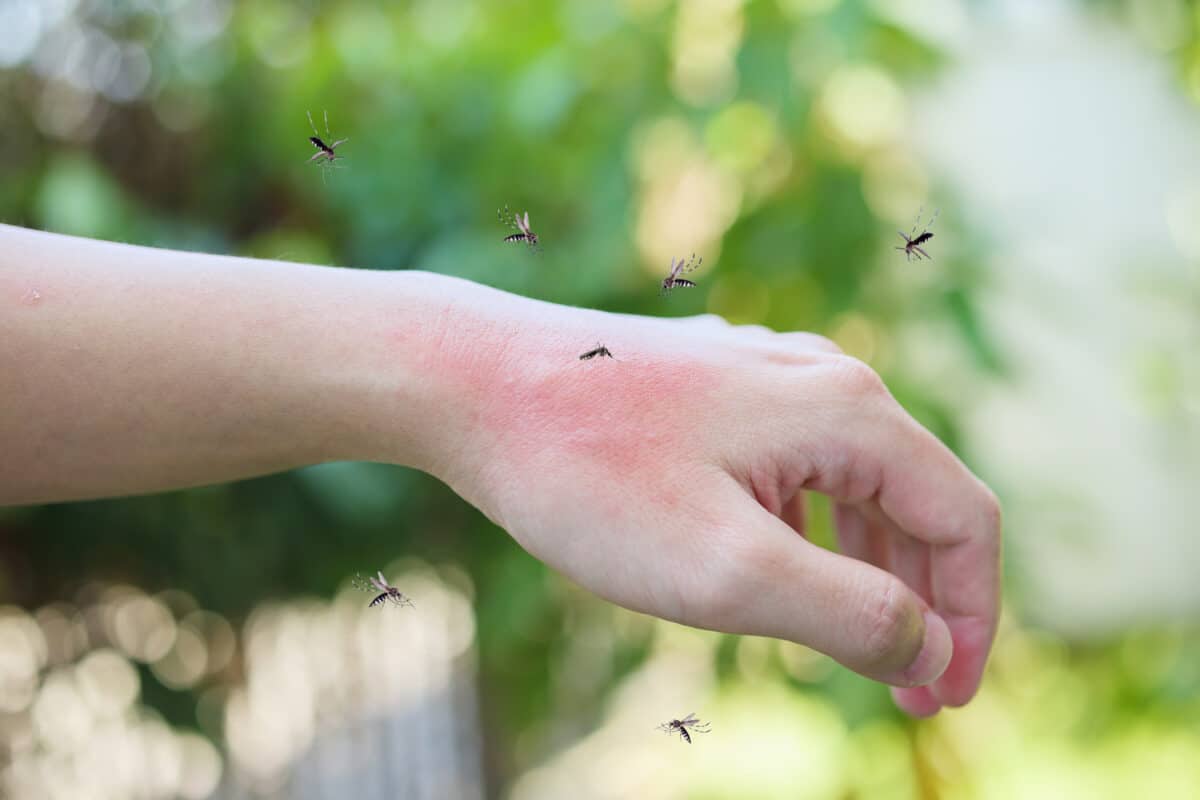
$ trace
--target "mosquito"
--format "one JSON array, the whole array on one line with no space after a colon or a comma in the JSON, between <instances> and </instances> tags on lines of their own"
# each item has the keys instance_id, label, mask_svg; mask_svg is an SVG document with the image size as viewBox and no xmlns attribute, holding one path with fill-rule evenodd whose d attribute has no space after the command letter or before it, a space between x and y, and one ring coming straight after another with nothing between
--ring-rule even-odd
<instances>
[{"instance_id":1,"label":"mosquito","mask_svg":"<svg viewBox=\"0 0 1200 800\"><path fill-rule=\"evenodd\" d=\"M579 360L589 360L597 356L604 357L614 358L612 354L607 347L597 342L597 347L579 356Z\"/></svg>"},{"instance_id":2,"label":"mosquito","mask_svg":"<svg viewBox=\"0 0 1200 800\"><path fill-rule=\"evenodd\" d=\"M685 260L681 258L678 262L672 257L669 275L662 282L661 294L668 294L674 287L693 287L697 285L692 281L681 278L681 274L692 272L700 266L703 259L697 259L694 253L689 259Z\"/></svg>"},{"instance_id":3,"label":"mosquito","mask_svg":"<svg viewBox=\"0 0 1200 800\"><path fill-rule=\"evenodd\" d=\"M697 719L693 712L682 720L674 719L657 727L665 732L669 734L678 732L681 738L690 744L692 740L689 731L690 728L693 733L705 733L710 732L710 723L703 723Z\"/></svg>"},{"instance_id":4,"label":"mosquito","mask_svg":"<svg viewBox=\"0 0 1200 800\"><path fill-rule=\"evenodd\" d=\"M920 217L923 210L923 206L919 211L917 220L909 236L900 231L897 232L905 242L905 246L898 246L894 249L903 251L910 262L914 254L920 261L922 257L932 260L929 255L920 245L932 239L934 234L929 231L941 210L936 209L934 214L918 236L916 231L920 224Z\"/></svg>"},{"instance_id":5,"label":"mosquito","mask_svg":"<svg viewBox=\"0 0 1200 800\"><path fill-rule=\"evenodd\" d=\"M360 575L353 581L354 587L377 594L370 602L367 607L374 607L389 602L393 603L398 606L413 606L412 601L398 589L390 584L380 570L376 576L370 576L364 577Z\"/></svg>"},{"instance_id":6,"label":"mosquito","mask_svg":"<svg viewBox=\"0 0 1200 800\"><path fill-rule=\"evenodd\" d=\"M509 225L516 229L517 233L505 236L503 242L525 242L536 251L538 247L539 236L530 229L529 212L525 211L523 217L519 214L514 214L512 223L507 219L510 209L506 205L503 210L498 210L497 215L502 224Z\"/></svg>"},{"instance_id":7,"label":"mosquito","mask_svg":"<svg viewBox=\"0 0 1200 800\"><path fill-rule=\"evenodd\" d=\"M318 150L310 157L309 163L316 161L321 163L322 167L332 167L336 161L344 157L336 155L336 148L348 141L348 137L334 141L329 128L327 109L324 111L324 118L328 142L321 138L313 120L310 112L306 112L309 122L314 134L309 140Z\"/></svg>"}]
</instances>

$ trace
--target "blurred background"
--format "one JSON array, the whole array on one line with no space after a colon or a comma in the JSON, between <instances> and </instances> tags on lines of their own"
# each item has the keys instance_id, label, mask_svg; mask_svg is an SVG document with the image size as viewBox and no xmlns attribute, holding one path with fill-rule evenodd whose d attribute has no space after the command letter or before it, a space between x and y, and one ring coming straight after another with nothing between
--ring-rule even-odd
<instances>
[{"instance_id":1,"label":"blurred background","mask_svg":"<svg viewBox=\"0 0 1200 800\"><path fill-rule=\"evenodd\" d=\"M435 270L557 302L665 316L715 312L733 321L823 332L882 372L898 399L997 489L1006 508L1007 609L985 685L971 706L916 723L894 710L886 690L797 645L693 631L609 606L548 571L433 478L389 466L340 462L234 484L139 498L0 510L0 796L15 798L896 798L1200 797L1200 326L1200 8L1183 0L680 0L325 0L0 0L0 220L15 225L158 246L369 268ZM367 610L350 577L382 568L417 606ZM501 245L497 208L529 209L544 255ZM656 288L672 255L703 254L699 288L661 300ZM929 261L906 263L897 234L938 209ZM339 170L311 165L307 112L341 139ZM653 727L694 710L713 727L690 747ZM818 506L812 538L832 542L827 513Z\"/></svg>"}]
</instances>

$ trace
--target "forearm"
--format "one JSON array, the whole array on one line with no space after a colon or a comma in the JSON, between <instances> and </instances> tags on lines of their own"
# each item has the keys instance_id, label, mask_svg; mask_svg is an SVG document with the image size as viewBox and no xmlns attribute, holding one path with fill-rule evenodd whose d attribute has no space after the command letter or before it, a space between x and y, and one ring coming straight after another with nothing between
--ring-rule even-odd
<instances>
[{"instance_id":1,"label":"forearm","mask_svg":"<svg viewBox=\"0 0 1200 800\"><path fill-rule=\"evenodd\" d=\"M0 495L0 503L26 503L139 493L241 478L333 459L383 459L424 467L433 456L428 431L441 425L447 401L428 371L460 282L426 273L376 273L134 247L0 226Z\"/></svg>"}]
</instances>

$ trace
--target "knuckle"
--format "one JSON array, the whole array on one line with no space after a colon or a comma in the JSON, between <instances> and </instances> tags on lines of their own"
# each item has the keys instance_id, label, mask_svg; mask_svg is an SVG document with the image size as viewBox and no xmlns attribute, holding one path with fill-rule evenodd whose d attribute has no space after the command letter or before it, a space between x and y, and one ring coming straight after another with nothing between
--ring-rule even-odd
<instances>
[{"instance_id":1,"label":"knuckle","mask_svg":"<svg viewBox=\"0 0 1200 800\"><path fill-rule=\"evenodd\" d=\"M811 343L817 348L834 355L843 355L844 351L834 340L822 335L813 333L809 334Z\"/></svg>"},{"instance_id":2,"label":"knuckle","mask_svg":"<svg viewBox=\"0 0 1200 800\"><path fill-rule=\"evenodd\" d=\"M871 367L853 356L839 355L831 363L832 378L845 393L855 398L875 398L887 395L887 389L881 377Z\"/></svg>"}]
</instances>

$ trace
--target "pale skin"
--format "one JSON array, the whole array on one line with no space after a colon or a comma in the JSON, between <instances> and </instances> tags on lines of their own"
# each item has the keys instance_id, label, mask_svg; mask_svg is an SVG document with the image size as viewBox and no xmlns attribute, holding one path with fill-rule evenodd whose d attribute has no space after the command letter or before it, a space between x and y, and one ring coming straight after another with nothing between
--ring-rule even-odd
<instances>
[{"instance_id":1,"label":"pale skin","mask_svg":"<svg viewBox=\"0 0 1200 800\"><path fill-rule=\"evenodd\" d=\"M628 608L700 628L786 639L813 647L864 675L890 684L898 706L919 717L970 701L978 686L995 632L999 605L1000 510L993 493L899 406L873 371L820 336L730 325L717 318L658 319L551 305L436 274L340 269L127 246L0 225L0 504L27 504L145 493L243 478L331 460L372 460L415 467L443 479L535 556L600 596ZM833 497L841 554L831 553L805 540L805 496L812 491ZM619 359L577 359L599 340Z\"/></svg>"}]
</instances>

